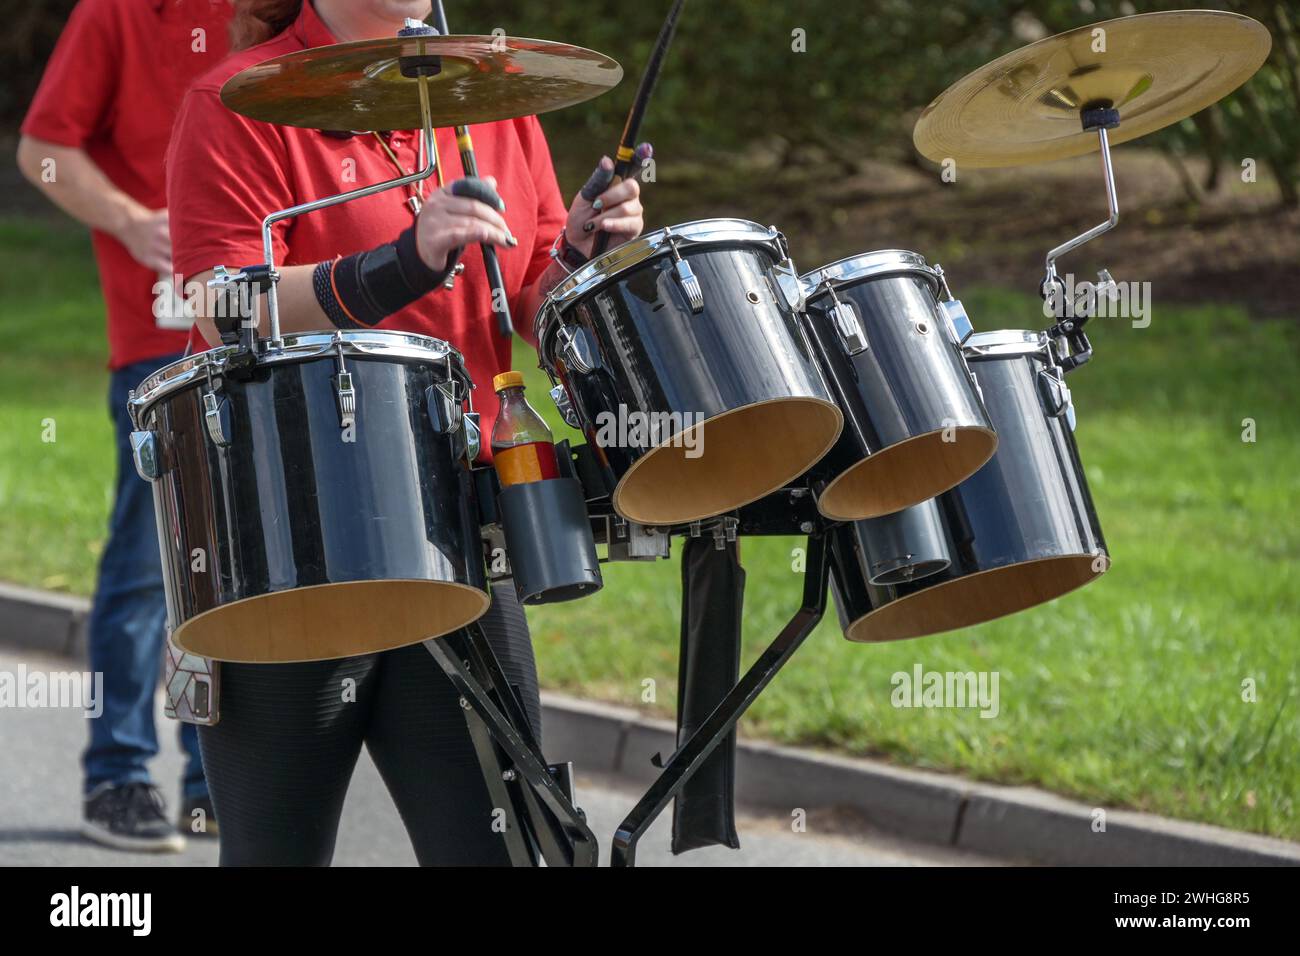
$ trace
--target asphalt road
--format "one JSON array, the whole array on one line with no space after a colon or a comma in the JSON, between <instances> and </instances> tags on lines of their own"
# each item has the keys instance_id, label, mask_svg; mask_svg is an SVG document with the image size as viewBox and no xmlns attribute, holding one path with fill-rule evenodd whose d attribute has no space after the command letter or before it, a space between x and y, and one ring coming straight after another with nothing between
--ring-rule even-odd
<instances>
[{"instance_id":1,"label":"asphalt road","mask_svg":"<svg viewBox=\"0 0 1300 956\"><path fill-rule=\"evenodd\" d=\"M86 721L79 710L0 707L0 865L57 866L214 865L218 857L214 841L191 839L184 853L159 855L125 853L93 845L79 836L80 753L86 734ZM830 814L810 813L805 832L794 833L789 818L744 814L738 824L743 849L708 848L673 857L668 849L670 810L663 814L639 845L638 865L713 866L804 866L979 865L995 861L878 834ZM375 768L363 752L345 805L334 865L373 866L414 865L415 860L398 817ZM578 785L578 801L602 845L602 859L607 861L609 837L639 794L618 781L582 777ZM170 806L175 804L181 764L174 723L160 716L158 720L164 748L154 764L155 779L163 788ZM76 666L57 658L24 656L0 649L0 671L16 673L19 666L62 672Z\"/></svg>"}]
</instances>

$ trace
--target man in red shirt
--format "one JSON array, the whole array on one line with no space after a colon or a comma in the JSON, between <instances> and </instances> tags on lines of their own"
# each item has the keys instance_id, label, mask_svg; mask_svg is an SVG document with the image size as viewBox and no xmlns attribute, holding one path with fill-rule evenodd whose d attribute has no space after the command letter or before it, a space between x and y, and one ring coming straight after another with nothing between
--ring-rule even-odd
<instances>
[{"instance_id":1,"label":"man in red shirt","mask_svg":"<svg viewBox=\"0 0 1300 956\"><path fill-rule=\"evenodd\" d=\"M229 0L80 0L63 31L22 127L17 162L27 178L60 207L90 228L107 310L111 383L109 399L118 445L116 496L89 625L90 668L104 675L104 711L91 725L91 741L83 756L85 801L83 833L100 842L127 849L176 850L184 840L165 815L146 763L159 749L152 715L165 634L165 607L151 490L134 472L129 444L128 391L153 371L181 357L190 327L170 295L171 249L165 195L164 158L176 112L189 82L221 61L228 47ZM189 758L182 791L182 829L215 833L194 726L181 724L181 739Z\"/></svg>"}]
</instances>

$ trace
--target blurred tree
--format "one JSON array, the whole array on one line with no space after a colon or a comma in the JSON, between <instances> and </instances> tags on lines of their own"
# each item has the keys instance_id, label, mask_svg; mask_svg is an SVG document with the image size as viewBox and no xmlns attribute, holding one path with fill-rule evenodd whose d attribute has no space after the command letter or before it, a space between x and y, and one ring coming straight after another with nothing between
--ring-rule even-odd
<instances>
[{"instance_id":1,"label":"blurred tree","mask_svg":"<svg viewBox=\"0 0 1300 956\"><path fill-rule=\"evenodd\" d=\"M820 159L848 169L867 156L921 164L911 145L910 129L920 109L951 82L985 62L1040 36L1135 12L1187 8L1188 0L952 0L939 4L900 0L697 0L686 7L644 131L661 154L726 160L727 154L759 142L774 146L787 162L799 160L812 145ZM1238 175L1243 158L1270 168L1288 205L1300 204L1300 41L1296 0L1218 0L1217 6L1253 16L1267 26L1275 39L1268 63L1239 93L1151 139L1175 158L1196 154L1209 159L1209 174L1201 184L1188 179L1189 190L1212 189L1224 174ZM583 108L550 114L545 121L558 156L584 164L595 151L613 149L639 75L670 2L631 3L594 0L527 5L516 0L444 0L450 25L455 32L511 34L561 40L604 51L623 63L628 77L618 89ZM0 123L11 130L21 118L61 24L74 0L0 0L6 30L0 38L0 56L7 65L7 81L0 89Z\"/></svg>"}]
</instances>

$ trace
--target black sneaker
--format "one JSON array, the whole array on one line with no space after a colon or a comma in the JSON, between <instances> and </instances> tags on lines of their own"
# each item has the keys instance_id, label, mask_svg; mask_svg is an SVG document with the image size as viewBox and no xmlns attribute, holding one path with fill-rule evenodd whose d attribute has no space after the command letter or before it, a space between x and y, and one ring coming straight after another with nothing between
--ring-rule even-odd
<instances>
[{"instance_id":1,"label":"black sneaker","mask_svg":"<svg viewBox=\"0 0 1300 956\"><path fill-rule=\"evenodd\" d=\"M145 783L134 783L123 785L103 784L87 796L84 803L82 835L103 845L126 850L157 852L178 852L184 849L185 841L165 817L163 799L155 786Z\"/></svg>"},{"instance_id":2,"label":"black sneaker","mask_svg":"<svg viewBox=\"0 0 1300 956\"><path fill-rule=\"evenodd\" d=\"M218 837L218 828L210 796L184 798L178 824L179 832L203 839L210 839Z\"/></svg>"}]
</instances>

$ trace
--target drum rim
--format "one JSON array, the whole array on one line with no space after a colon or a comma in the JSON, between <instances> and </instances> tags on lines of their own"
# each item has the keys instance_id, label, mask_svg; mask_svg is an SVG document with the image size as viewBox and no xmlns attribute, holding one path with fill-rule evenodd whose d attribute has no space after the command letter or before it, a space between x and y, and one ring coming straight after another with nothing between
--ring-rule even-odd
<instances>
[{"instance_id":1,"label":"drum rim","mask_svg":"<svg viewBox=\"0 0 1300 956\"><path fill-rule=\"evenodd\" d=\"M436 633L431 633L404 643L362 653L380 653L419 643L425 640L442 638L481 619L491 606L491 590L460 581L423 578L375 578L340 581L330 581L250 595L208 608L193 615L177 625L173 638L174 643L191 624L233 607L295 592L310 592L322 589L351 589L355 585L367 585L391 583L406 584L426 584L469 592L482 598L480 608L473 618L464 624ZM310 661L341 660L349 654L341 657L303 658L273 660L223 657L211 659L233 663L298 663ZM184 653L198 653L177 645Z\"/></svg>"},{"instance_id":2,"label":"drum rim","mask_svg":"<svg viewBox=\"0 0 1300 956\"><path fill-rule=\"evenodd\" d=\"M968 336L962 345L963 356L968 360L989 357L1026 355L1046 353L1048 348L1048 339L1046 333L1040 331L1024 330L996 330L983 332L975 332Z\"/></svg>"},{"instance_id":3,"label":"drum rim","mask_svg":"<svg viewBox=\"0 0 1300 956\"><path fill-rule=\"evenodd\" d=\"M281 348L258 354L257 366L298 362L325 355L341 348L343 355L456 361L462 374L468 378L461 352L446 341L419 333L377 329L322 331L285 335ZM152 373L137 385L128 404L137 421L141 420L151 406L171 394L185 389L197 380L224 373L227 359L238 351L240 347L223 345L185 357Z\"/></svg>"},{"instance_id":4,"label":"drum rim","mask_svg":"<svg viewBox=\"0 0 1300 956\"><path fill-rule=\"evenodd\" d=\"M888 643L898 640L911 640L943 634L1000 620L1046 605L1091 584L1106 574L1113 563L1108 549L1100 548L1092 552L1075 552L1041 556L980 569L948 577L943 580L923 583L914 591L892 598L851 621L842 631L846 639L854 643ZM1086 560L1095 563L1098 557L1105 557L1106 564L1102 570L1093 572L1088 578L1063 589L1048 598L1006 613L961 624L951 628L912 635L875 640L849 637L848 631L857 629L872 618L889 609L897 610L913 600L925 596L931 596L957 584L1013 569L1020 570L1030 565L1054 562Z\"/></svg>"},{"instance_id":5,"label":"drum rim","mask_svg":"<svg viewBox=\"0 0 1300 956\"><path fill-rule=\"evenodd\" d=\"M682 246L743 241L753 241L771 245L778 251L784 235L774 227L735 217L717 217L670 225L637 237L611 249L573 271L551 290L539 309L534 325L539 338L548 312L560 308L592 291L597 287L665 251L666 241L669 237L677 239Z\"/></svg>"},{"instance_id":6,"label":"drum rim","mask_svg":"<svg viewBox=\"0 0 1300 956\"><path fill-rule=\"evenodd\" d=\"M844 286L867 280L897 275L913 274L926 278L937 296L942 286L939 271L928 263L924 256L910 250L891 248L860 253L828 263L801 276L800 281L809 300L820 297L828 281L834 281L837 286ZM867 264L862 260L878 260Z\"/></svg>"}]
</instances>

